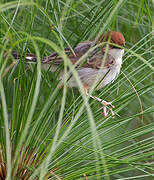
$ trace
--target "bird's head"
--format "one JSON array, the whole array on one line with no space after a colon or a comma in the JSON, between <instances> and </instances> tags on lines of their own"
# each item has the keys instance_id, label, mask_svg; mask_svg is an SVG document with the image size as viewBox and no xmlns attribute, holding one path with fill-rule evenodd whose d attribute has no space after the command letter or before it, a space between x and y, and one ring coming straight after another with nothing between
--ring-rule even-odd
<instances>
[{"instance_id":1,"label":"bird's head","mask_svg":"<svg viewBox=\"0 0 154 180\"><path fill-rule=\"evenodd\" d=\"M109 42L114 44L117 45L124 47L125 45L125 39L123 35L122 34L122 33L114 31L110 32L112 31L108 32L107 32L100 35L100 36L97 40L97 44L100 43L105 42ZM109 45L115 48L119 48L115 46Z\"/></svg>"},{"instance_id":2,"label":"bird's head","mask_svg":"<svg viewBox=\"0 0 154 180\"><path fill-rule=\"evenodd\" d=\"M119 58L121 59L124 54L124 50L123 47L125 47L125 39L123 35L122 34L122 33L114 31L110 32L112 31L104 33L97 39L97 44L99 44L103 42L109 42L113 44L109 44L109 49L108 51L110 52L107 52L115 58ZM102 48L105 50L106 48L107 47Z\"/></svg>"}]
</instances>

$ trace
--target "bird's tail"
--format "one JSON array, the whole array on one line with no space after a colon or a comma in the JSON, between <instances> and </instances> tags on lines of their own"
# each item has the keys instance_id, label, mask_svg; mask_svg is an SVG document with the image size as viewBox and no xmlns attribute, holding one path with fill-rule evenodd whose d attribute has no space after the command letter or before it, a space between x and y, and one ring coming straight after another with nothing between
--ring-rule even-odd
<instances>
[{"instance_id":1,"label":"bird's tail","mask_svg":"<svg viewBox=\"0 0 154 180\"><path fill-rule=\"evenodd\" d=\"M14 58L15 59L24 59L28 62L36 62L37 60L36 56L35 55L30 53L25 53L27 54L23 53L21 56L19 53L15 52L13 52L12 55Z\"/></svg>"},{"instance_id":2,"label":"bird's tail","mask_svg":"<svg viewBox=\"0 0 154 180\"><path fill-rule=\"evenodd\" d=\"M30 63L31 62L35 62L33 63L37 62L37 58L36 55L35 55L31 53L23 53L21 56L19 53L15 52L13 52L12 55L15 59L23 59ZM42 59L42 63L49 63L55 60L57 60L61 59L56 52L53 52L51 55L43 57ZM68 54L71 52L70 48L65 48L65 53Z\"/></svg>"}]
</instances>

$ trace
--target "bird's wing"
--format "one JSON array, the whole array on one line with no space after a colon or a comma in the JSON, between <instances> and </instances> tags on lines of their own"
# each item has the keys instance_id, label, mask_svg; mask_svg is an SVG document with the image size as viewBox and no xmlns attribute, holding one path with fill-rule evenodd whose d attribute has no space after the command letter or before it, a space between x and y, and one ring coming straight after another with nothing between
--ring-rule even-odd
<instances>
[{"instance_id":1,"label":"bird's wing","mask_svg":"<svg viewBox=\"0 0 154 180\"><path fill-rule=\"evenodd\" d=\"M115 64L115 60L114 57L107 53L105 53L105 51L101 49L97 48L97 49L93 51L95 52L92 52L92 56L91 54L87 59L85 66L97 69L99 69L103 67L107 68L111 68L109 67Z\"/></svg>"},{"instance_id":2,"label":"bird's wing","mask_svg":"<svg viewBox=\"0 0 154 180\"><path fill-rule=\"evenodd\" d=\"M82 42L77 45L74 49L74 52L72 52L70 48L65 48L64 50L67 55L74 65L76 63L78 59L88 51L92 43L92 41L84 41L86 42ZM50 56L46 57L43 59L43 63L52 63L53 61L53 64L58 65L62 63L63 63L63 61L62 57L61 57L56 53L52 53Z\"/></svg>"},{"instance_id":3,"label":"bird's wing","mask_svg":"<svg viewBox=\"0 0 154 180\"><path fill-rule=\"evenodd\" d=\"M80 42L74 49L74 51L77 57L81 57L83 55L89 50L92 45L93 41L86 41L84 42Z\"/></svg>"},{"instance_id":4,"label":"bird's wing","mask_svg":"<svg viewBox=\"0 0 154 180\"><path fill-rule=\"evenodd\" d=\"M73 54L69 48L66 48L65 51L66 55L67 54L69 58L72 63L73 64L77 64L83 66L81 67L93 68L97 69L101 68L101 66L108 68L115 63L115 59L110 55L111 54L105 53L105 50L99 47L98 47L91 52L89 54L86 59L83 59L83 61L79 63L78 64L80 57L81 57L89 50L92 44L92 41L86 41L78 44L74 49L74 53ZM52 63L55 65L59 65L64 62L63 61L62 57L58 56L58 54L56 53L54 53L49 56L45 58L44 57L43 63Z\"/></svg>"}]
</instances>

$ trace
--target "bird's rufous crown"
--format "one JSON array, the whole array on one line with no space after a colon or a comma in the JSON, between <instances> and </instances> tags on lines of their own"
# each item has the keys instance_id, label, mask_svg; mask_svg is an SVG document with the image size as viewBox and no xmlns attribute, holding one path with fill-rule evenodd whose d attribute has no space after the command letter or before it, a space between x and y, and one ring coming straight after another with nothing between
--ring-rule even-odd
<instances>
[{"instance_id":1,"label":"bird's rufous crown","mask_svg":"<svg viewBox=\"0 0 154 180\"><path fill-rule=\"evenodd\" d=\"M109 40L110 40L110 42L114 43L121 46L125 46L125 39L123 35L122 34L122 33L114 31L110 32L104 33L101 35L100 36L97 41L97 43L105 42Z\"/></svg>"}]
</instances>

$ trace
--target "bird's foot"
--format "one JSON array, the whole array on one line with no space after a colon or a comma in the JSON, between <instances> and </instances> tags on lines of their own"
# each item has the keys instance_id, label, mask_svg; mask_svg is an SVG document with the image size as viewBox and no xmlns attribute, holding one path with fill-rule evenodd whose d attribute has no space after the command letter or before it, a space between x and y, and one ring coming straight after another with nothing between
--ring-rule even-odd
<instances>
[{"instance_id":1,"label":"bird's foot","mask_svg":"<svg viewBox=\"0 0 154 180\"><path fill-rule=\"evenodd\" d=\"M113 117L114 115L114 113L112 109L116 107L113 105L112 106L112 102L108 102L99 98L95 96L93 96L89 94L86 85L84 89L85 90L85 94L91 98L96 100L100 102L101 102L102 106L103 104L103 108L102 115L103 113L104 117L107 117L109 110L111 113ZM107 107L109 109L107 112Z\"/></svg>"},{"instance_id":2,"label":"bird's foot","mask_svg":"<svg viewBox=\"0 0 154 180\"><path fill-rule=\"evenodd\" d=\"M114 116L114 112L113 112L112 108L116 108L114 107L116 106L112 105L112 102L108 102L103 100L101 102L103 106L103 108L102 115L103 113L104 117L107 117L108 113L110 111L112 115L113 116ZM109 108L109 111L108 110L107 112L107 107L110 106Z\"/></svg>"}]
</instances>

